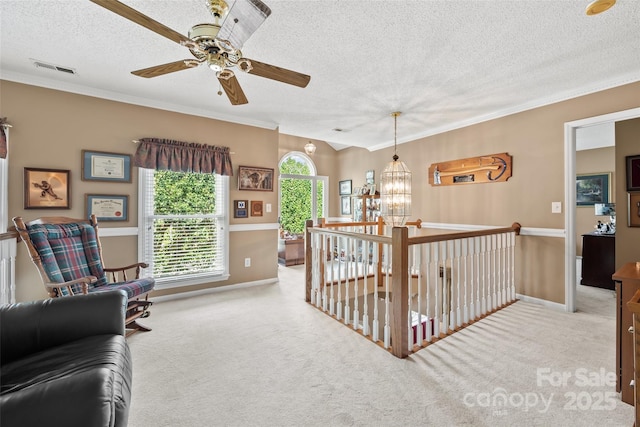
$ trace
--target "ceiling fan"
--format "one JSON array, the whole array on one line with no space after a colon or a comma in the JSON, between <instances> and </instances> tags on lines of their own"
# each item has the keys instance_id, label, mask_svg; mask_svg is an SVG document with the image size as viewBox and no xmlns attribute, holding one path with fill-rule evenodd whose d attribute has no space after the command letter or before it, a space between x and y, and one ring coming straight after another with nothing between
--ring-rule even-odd
<instances>
[{"instance_id":1,"label":"ceiling fan","mask_svg":"<svg viewBox=\"0 0 640 427\"><path fill-rule=\"evenodd\" d=\"M187 59L133 71L132 74L142 77L150 78L199 66L204 63L215 72L221 86L233 105L239 105L249 103L232 69L236 68L248 73L304 88L310 82L310 76L247 58L242 55L240 48L272 12L261 0L205 0L209 10L213 16L214 23L199 24L192 27L186 37L181 34L116 0L89 0L160 35L188 48L195 59ZM228 3L232 3L231 9Z\"/></svg>"}]
</instances>

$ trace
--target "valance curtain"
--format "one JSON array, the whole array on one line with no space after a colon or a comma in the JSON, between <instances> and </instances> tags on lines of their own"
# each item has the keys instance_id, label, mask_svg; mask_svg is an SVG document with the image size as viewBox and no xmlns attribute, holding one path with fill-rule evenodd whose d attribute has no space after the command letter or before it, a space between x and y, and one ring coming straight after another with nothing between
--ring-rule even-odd
<instances>
[{"instance_id":1,"label":"valance curtain","mask_svg":"<svg viewBox=\"0 0 640 427\"><path fill-rule=\"evenodd\" d=\"M214 173L232 177L233 171L229 148L195 143L153 138L142 138L139 143L134 159L134 165L144 168L159 170L170 170L178 172Z\"/></svg>"}]
</instances>

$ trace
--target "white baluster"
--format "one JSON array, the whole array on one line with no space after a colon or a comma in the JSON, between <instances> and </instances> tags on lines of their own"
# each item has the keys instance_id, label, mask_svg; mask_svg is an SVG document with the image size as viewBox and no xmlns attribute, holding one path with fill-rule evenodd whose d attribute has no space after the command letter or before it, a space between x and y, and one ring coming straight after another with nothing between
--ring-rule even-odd
<instances>
[{"instance_id":1,"label":"white baluster","mask_svg":"<svg viewBox=\"0 0 640 427\"><path fill-rule=\"evenodd\" d=\"M454 248L456 264L456 303L456 320L454 324L456 328L462 326L461 298L461 285L460 281L461 271L461 241L458 239L454 241ZM452 270L453 273L453 267Z\"/></svg>"}]
</instances>

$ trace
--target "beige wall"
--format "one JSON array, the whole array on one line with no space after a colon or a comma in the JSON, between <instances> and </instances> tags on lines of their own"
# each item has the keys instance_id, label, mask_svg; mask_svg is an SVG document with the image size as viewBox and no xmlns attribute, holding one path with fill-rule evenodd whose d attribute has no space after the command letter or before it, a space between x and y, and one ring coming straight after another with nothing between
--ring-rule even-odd
<instances>
[{"instance_id":1,"label":"beige wall","mask_svg":"<svg viewBox=\"0 0 640 427\"><path fill-rule=\"evenodd\" d=\"M231 147L234 172L239 165L245 165L278 168L278 131L264 129L116 102L4 81L0 81L3 117L9 117L12 124L9 166L9 217L22 216L27 220L42 216L62 216L85 217L84 194L129 194L129 221L125 223L101 223L101 227L137 227L137 167L133 171L133 183L122 183L85 182L80 179L81 163L81 150L86 149L134 155L136 147L131 140L146 137L156 137ZM230 232L230 280L190 287L188 290L269 279L277 277L277 230ZM66 169L71 170L71 210L24 210L23 205L23 167ZM46 297L35 268L30 262L24 244L19 244L17 264L17 300L22 301ZM275 208L261 217L250 217L246 219L234 219L230 208L230 224L277 223L277 190L270 192L238 191L235 177L231 177L230 199L262 200ZM137 240L135 236L103 238L105 262L109 265L121 265L137 259ZM244 268L244 257L252 257L252 267Z\"/></svg>"},{"instance_id":2,"label":"beige wall","mask_svg":"<svg viewBox=\"0 0 640 427\"><path fill-rule=\"evenodd\" d=\"M612 203L616 203L615 184L616 175L615 146L604 148L576 151L576 173L579 174L611 173L610 187L610 199ZM596 216L594 206L576 206L576 252L577 256L582 256L582 235L594 231L594 227L598 220L605 222L610 222L609 217Z\"/></svg>"},{"instance_id":3,"label":"beige wall","mask_svg":"<svg viewBox=\"0 0 640 427\"><path fill-rule=\"evenodd\" d=\"M640 155L640 118L618 122L615 127L616 135L616 170L619 171L615 184L617 220L616 230L616 269L629 262L635 262L640 261L640 227L628 227L628 193L626 189L626 165L625 156Z\"/></svg>"},{"instance_id":4,"label":"beige wall","mask_svg":"<svg viewBox=\"0 0 640 427\"><path fill-rule=\"evenodd\" d=\"M515 221L520 222L522 227L564 229L564 214L551 214L551 202L558 201L564 202L564 123L581 119L633 108L640 106L640 83L631 84L542 107L399 145L398 154L413 173L413 217L428 222L483 225L509 225ZM519 238L516 280L518 293L564 304L564 239L523 236ZM428 185L428 167L433 163L508 151L513 157L513 176L507 182L437 187ZM367 154L365 149L351 148L339 152L339 172L335 180L354 179L354 185L364 180L365 170L374 168L377 183L385 164L391 160L393 149L389 148ZM398 136L402 137L402 115L398 120Z\"/></svg>"},{"instance_id":5,"label":"beige wall","mask_svg":"<svg viewBox=\"0 0 640 427\"><path fill-rule=\"evenodd\" d=\"M2 115L8 117L13 125L11 136L9 215L30 218L45 215L84 216L83 194L88 193L130 194L130 222L116 226L137 226L136 173L132 184L90 183L79 180L81 149L89 149L134 154L135 148L131 140L149 136L229 146L233 152L233 165L250 165L277 168L279 159L289 150L301 151L307 139L278 134L277 130L268 130L2 81ZM551 201L564 201L564 123L640 106L640 82L627 85L399 145L398 154L413 172L414 217L430 222L492 225L503 225L518 221L525 227L564 229L564 215L551 213ZM564 239L528 236L518 238L517 281L518 292L546 300L564 303ZM338 180L352 179L355 187L363 184L366 170L374 169L377 183L386 163L391 161L392 148L371 152L363 149L351 148L336 152L323 142L314 140L319 149L313 157L320 175L330 175L330 216L339 216ZM194 289L274 278L277 274L277 230L231 233L231 277L228 281L189 288ZM433 187L428 184L427 170L431 163L502 152L513 155L513 176L508 182L444 187ZM68 211L25 211L22 206L22 171L24 166L72 169L73 208ZM45 295L35 270L28 260L26 252L21 246L18 261L18 300L25 300ZM277 191L267 193L232 190L230 199L262 200L275 206L272 212L262 217L237 220L231 219L232 224L277 223ZM136 237L112 237L103 239L107 263L136 258ZM620 253L632 252L638 229L622 231L618 228L617 245L624 245ZM624 144L625 151L635 155L638 131L625 130L632 134ZM622 168L622 148L616 146L616 169ZM620 190L620 173L616 181L616 197L626 199L626 193ZM243 257L252 257L252 268L243 268ZM402 115L398 121L398 134L402 137Z\"/></svg>"}]
</instances>

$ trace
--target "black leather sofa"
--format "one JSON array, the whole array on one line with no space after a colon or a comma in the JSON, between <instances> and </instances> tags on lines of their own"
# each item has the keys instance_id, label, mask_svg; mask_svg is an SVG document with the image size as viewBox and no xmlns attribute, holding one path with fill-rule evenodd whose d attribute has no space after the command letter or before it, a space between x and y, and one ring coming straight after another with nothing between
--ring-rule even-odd
<instances>
[{"instance_id":1,"label":"black leather sofa","mask_svg":"<svg viewBox=\"0 0 640 427\"><path fill-rule=\"evenodd\" d=\"M68 427L127 426L131 395L132 373L131 353L125 340L124 317L128 298L124 291L104 292L0 306L0 423L1 427L63 426Z\"/></svg>"}]
</instances>

